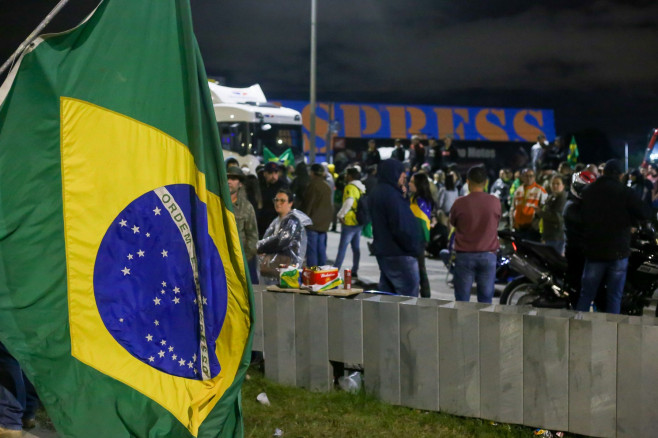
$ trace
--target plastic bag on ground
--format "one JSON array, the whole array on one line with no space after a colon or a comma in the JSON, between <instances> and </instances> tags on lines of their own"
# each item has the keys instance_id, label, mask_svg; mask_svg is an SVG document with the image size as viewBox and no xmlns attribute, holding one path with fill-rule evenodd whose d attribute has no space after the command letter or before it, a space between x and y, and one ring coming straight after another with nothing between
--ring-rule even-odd
<instances>
[{"instance_id":1,"label":"plastic bag on ground","mask_svg":"<svg viewBox=\"0 0 658 438\"><path fill-rule=\"evenodd\" d=\"M342 390L350 392L358 392L362 385L362 381L361 372L355 371L347 376L343 376L339 377L338 382L339 385Z\"/></svg>"}]
</instances>

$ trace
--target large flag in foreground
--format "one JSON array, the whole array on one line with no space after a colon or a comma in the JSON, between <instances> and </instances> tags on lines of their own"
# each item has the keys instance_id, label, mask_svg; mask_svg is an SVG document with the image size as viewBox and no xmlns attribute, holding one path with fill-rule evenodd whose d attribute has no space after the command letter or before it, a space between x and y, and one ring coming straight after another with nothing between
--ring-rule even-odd
<instances>
[{"instance_id":1,"label":"large flag in foreground","mask_svg":"<svg viewBox=\"0 0 658 438\"><path fill-rule=\"evenodd\" d=\"M62 437L213 437L242 435L240 389L249 359L252 321L250 290L227 187L222 156L205 73L193 32L189 0L105 0L85 22L69 32L44 38L25 54L0 91L0 339L23 365Z\"/></svg>"}]
</instances>

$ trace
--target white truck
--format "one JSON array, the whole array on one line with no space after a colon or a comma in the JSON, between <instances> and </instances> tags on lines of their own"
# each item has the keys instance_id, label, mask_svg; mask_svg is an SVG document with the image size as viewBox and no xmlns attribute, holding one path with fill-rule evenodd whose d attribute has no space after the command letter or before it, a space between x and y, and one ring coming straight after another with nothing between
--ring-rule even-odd
<instances>
[{"instance_id":1,"label":"white truck","mask_svg":"<svg viewBox=\"0 0 658 438\"><path fill-rule=\"evenodd\" d=\"M256 84L246 88L236 88L228 87L209 81L209 85L221 142L225 159L231 157L236 158L241 166L248 166L251 172L255 172L256 167L261 163L282 156L287 156L290 165L290 151L295 162L303 159L302 115L296 110L278 106L268 102L260 86Z\"/></svg>"}]
</instances>

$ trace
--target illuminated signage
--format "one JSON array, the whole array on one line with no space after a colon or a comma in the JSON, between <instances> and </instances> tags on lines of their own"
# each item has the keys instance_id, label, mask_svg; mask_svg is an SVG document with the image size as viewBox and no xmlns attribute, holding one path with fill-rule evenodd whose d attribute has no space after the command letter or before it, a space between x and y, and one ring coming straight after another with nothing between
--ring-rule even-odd
<instances>
[{"instance_id":1,"label":"illuminated signage","mask_svg":"<svg viewBox=\"0 0 658 438\"><path fill-rule=\"evenodd\" d=\"M551 141L555 136L553 110L539 109L494 108L474 107L452 107L417 105L397 105L362 103L338 103L318 103L316 111L316 146L321 153L324 149L331 121L339 121L340 129L334 134L339 137L362 138L407 138L415 134L428 138L432 137L439 138L450 135L459 140L535 142L538 135L543 133ZM292 108L301 112L304 128L304 140L307 147L310 122L310 104L305 101L296 101L282 100L277 102L283 106Z\"/></svg>"}]
</instances>

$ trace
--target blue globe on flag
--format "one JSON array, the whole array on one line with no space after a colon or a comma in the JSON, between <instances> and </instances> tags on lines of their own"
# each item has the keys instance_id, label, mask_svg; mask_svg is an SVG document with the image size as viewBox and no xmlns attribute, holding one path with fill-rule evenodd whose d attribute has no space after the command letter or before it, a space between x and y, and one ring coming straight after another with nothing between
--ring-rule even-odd
<instances>
[{"instance_id":1,"label":"blue globe on flag","mask_svg":"<svg viewBox=\"0 0 658 438\"><path fill-rule=\"evenodd\" d=\"M221 369L215 350L215 342L221 329L227 311L227 284L224 268L217 249L208 231L208 218L206 205L200 201L191 185L178 184L165 186L144 194L132 202L117 216L104 235L96 257L93 282L96 304L105 327L117 342L137 359L167 374L192 379L207 380L217 375Z\"/></svg>"}]
</instances>

